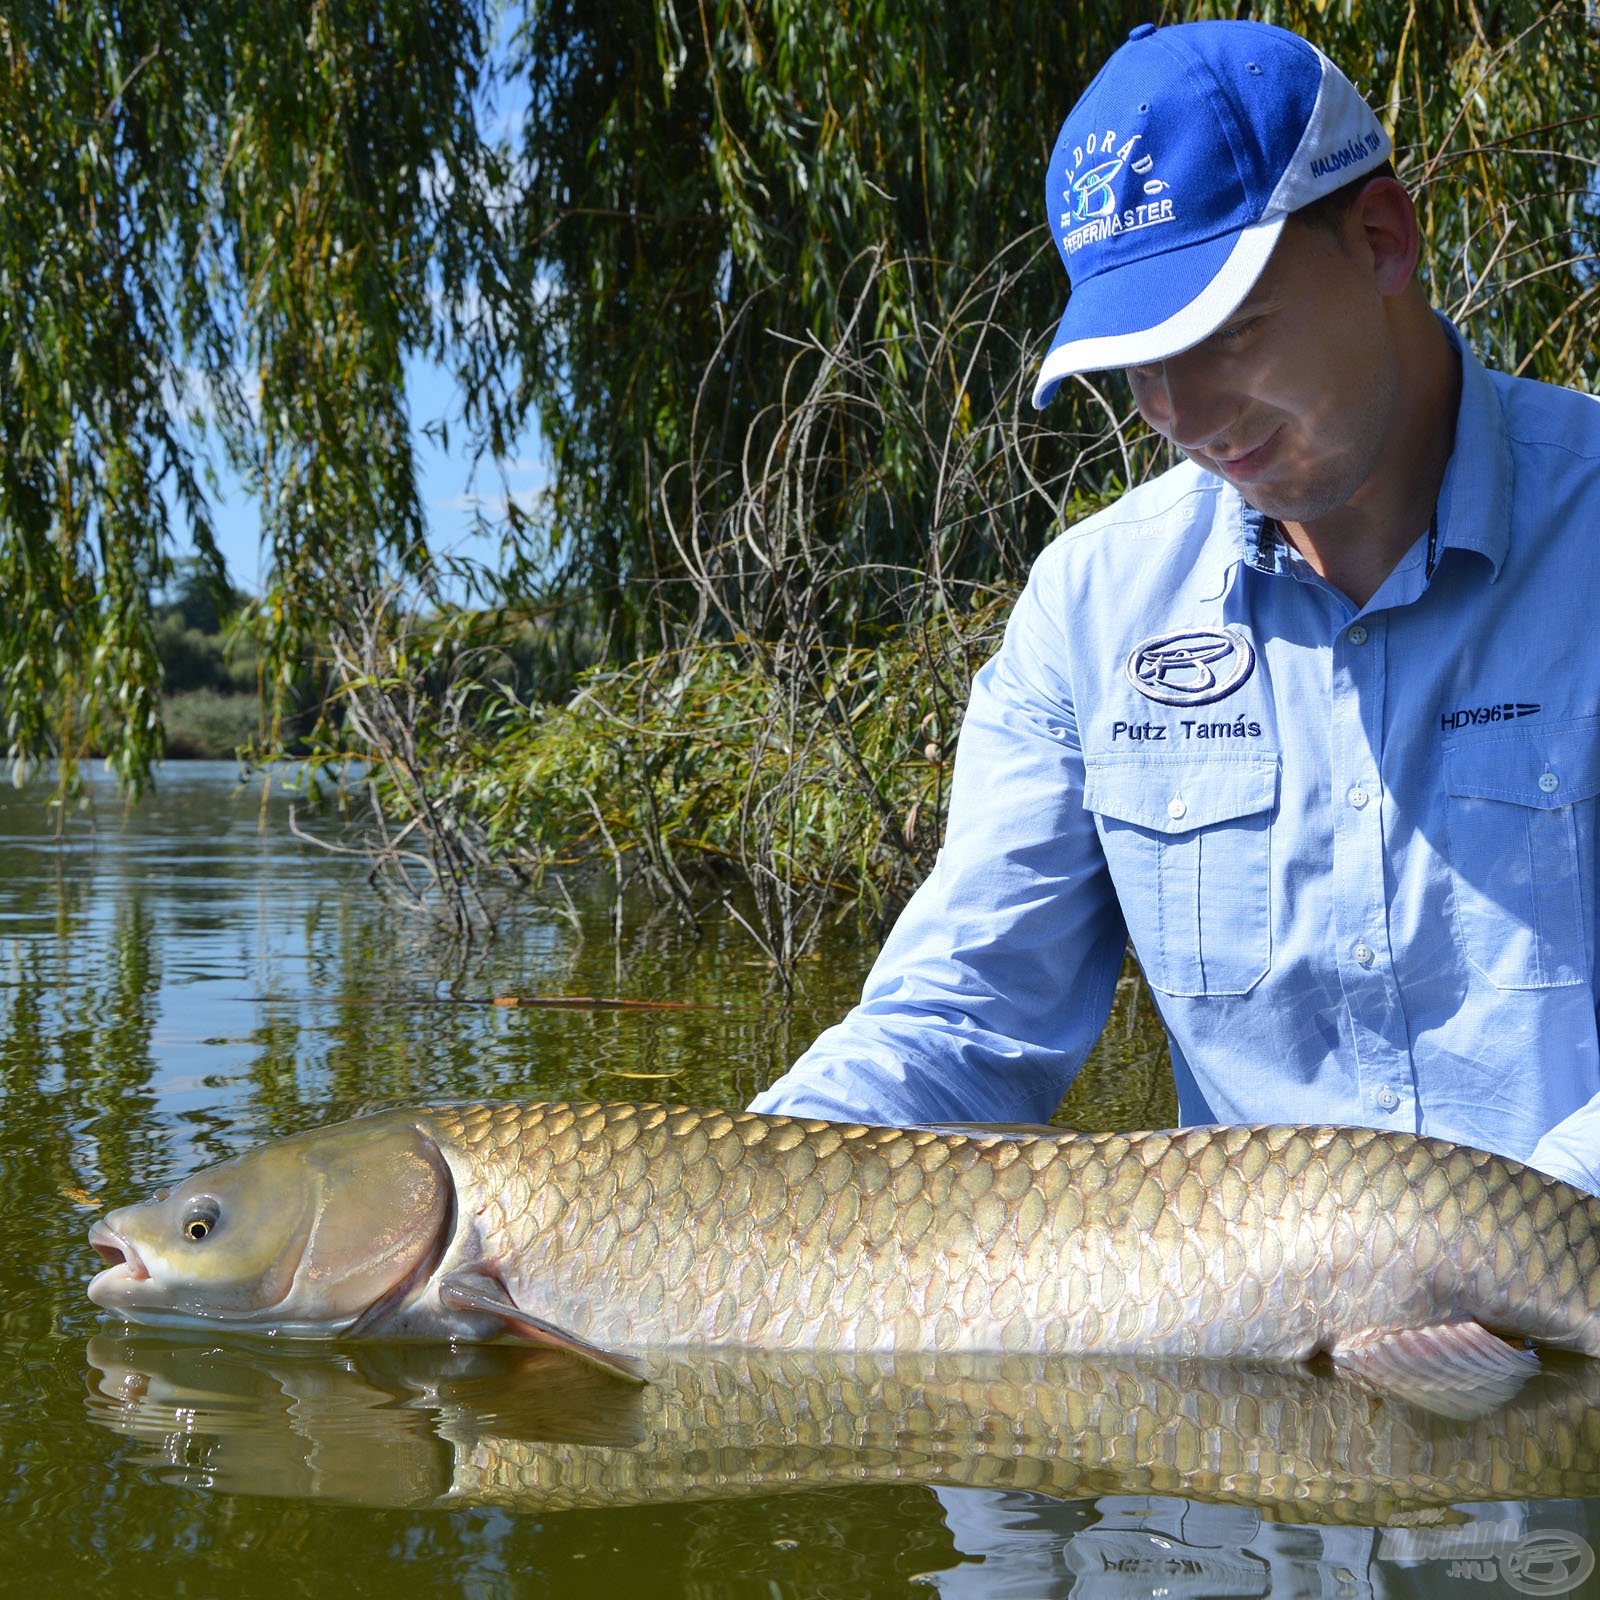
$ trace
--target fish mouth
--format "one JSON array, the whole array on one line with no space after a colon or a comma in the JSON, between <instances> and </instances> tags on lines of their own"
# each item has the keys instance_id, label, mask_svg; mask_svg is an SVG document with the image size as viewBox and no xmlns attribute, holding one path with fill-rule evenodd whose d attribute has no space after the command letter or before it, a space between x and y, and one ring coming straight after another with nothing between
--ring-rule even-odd
<instances>
[{"instance_id":1,"label":"fish mouth","mask_svg":"<svg viewBox=\"0 0 1600 1600\"><path fill-rule=\"evenodd\" d=\"M90 1226L88 1238L90 1245L107 1265L91 1281L88 1292L97 1303L105 1304L97 1290L105 1293L118 1285L128 1285L148 1280L150 1273L129 1240L108 1225L103 1219Z\"/></svg>"}]
</instances>

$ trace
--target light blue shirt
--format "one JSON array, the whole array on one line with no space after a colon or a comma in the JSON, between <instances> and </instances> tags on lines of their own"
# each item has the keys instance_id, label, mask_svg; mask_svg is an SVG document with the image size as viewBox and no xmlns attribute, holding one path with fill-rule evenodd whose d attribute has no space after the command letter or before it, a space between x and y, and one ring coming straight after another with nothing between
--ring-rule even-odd
<instances>
[{"instance_id":1,"label":"light blue shirt","mask_svg":"<svg viewBox=\"0 0 1600 1600\"><path fill-rule=\"evenodd\" d=\"M1363 608L1326 582L1221 479L1185 463L1064 534L1039 559L997 654L977 676L959 741L945 850L886 941L857 1008L752 1104L760 1110L879 1122L1041 1120L1050 1116L1103 1026L1129 936L1168 1030L1183 1122L1336 1122L1426 1133L1502 1152L1600 1192L1600 1059L1596 1023L1596 798L1600 791L1600 401L1487 371L1466 353L1456 439L1430 536L1420 539Z\"/></svg>"}]
</instances>

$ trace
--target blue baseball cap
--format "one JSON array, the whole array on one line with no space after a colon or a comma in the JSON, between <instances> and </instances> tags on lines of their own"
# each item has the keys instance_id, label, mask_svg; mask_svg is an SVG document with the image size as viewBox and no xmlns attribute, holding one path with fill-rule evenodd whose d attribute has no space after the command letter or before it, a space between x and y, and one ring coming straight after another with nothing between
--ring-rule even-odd
<instances>
[{"instance_id":1,"label":"blue baseball cap","mask_svg":"<svg viewBox=\"0 0 1600 1600\"><path fill-rule=\"evenodd\" d=\"M1392 154L1391 140L1353 85L1321 51L1288 30L1249 21L1209 21L1162 27L1141 23L1106 63L1065 121L1051 157L1046 186L1047 218L1070 279L1070 299L1034 386L1033 404L1042 409L1063 379L1078 372L1163 360L1205 339L1231 315L1259 278L1289 214L1379 166Z\"/></svg>"}]
</instances>

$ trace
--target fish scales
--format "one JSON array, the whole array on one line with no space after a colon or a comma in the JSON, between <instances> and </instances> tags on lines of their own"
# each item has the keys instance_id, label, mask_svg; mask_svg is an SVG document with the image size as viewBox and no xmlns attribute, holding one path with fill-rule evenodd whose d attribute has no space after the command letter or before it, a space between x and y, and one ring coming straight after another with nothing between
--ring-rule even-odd
<instances>
[{"instance_id":1,"label":"fish scales","mask_svg":"<svg viewBox=\"0 0 1600 1600\"><path fill-rule=\"evenodd\" d=\"M604 1348L757 1345L786 1349L1065 1351L1295 1359L1374 1330L1435 1325L1464 1319L1600 1355L1600 1201L1502 1158L1424 1138L1365 1129L1264 1127L1048 1137L976 1137L654 1105L525 1103L431 1108L404 1114L439 1143L463 1195L480 1206L481 1248L497 1259L516 1304Z\"/></svg>"}]
</instances>

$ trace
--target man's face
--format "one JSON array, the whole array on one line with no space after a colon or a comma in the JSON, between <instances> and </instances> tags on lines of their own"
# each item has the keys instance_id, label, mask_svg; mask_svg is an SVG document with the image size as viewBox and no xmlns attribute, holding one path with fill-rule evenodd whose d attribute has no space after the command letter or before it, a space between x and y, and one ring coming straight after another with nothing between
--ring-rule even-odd
<instances>
[{"instance_id":1,"label":"man's face","mask_svg":"<svg viewBox=\"0 0 1600 1600\"><path fill-rule=\"evenodd\" d=\"M1385 469L1384 446L1391 441L1399 384L1398 357L1369 259L1333 233L1290 220L1258 282L1235 314L1204 342L1164 362L1126 370L1136 404L1146 421L1199 465L1234 484L1249 503L1278 521L1309 524L1343 508Z\"/></svg>"}]
</instances>

